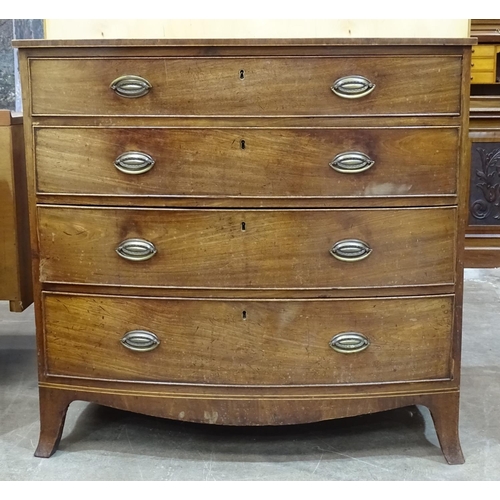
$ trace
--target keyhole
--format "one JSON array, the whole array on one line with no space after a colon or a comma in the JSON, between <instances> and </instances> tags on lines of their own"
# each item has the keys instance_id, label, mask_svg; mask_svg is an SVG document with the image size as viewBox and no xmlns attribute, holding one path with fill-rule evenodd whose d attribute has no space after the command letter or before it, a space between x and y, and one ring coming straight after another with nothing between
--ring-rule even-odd
<instances>
[{"instance_id":1,"label":"keyhole","mask_svg":"<svg viewBox=\"0 0 500 500\"><path fill-rule=\"evenodd\" d=\"M246 147L246 143L245 140L241 140L240 142L240 146L243 151Z\"/></svg>"},{"instance_id":2,"label":"keyhole","mask_svg":"<svg viewBox=\"0 0 500 500\"><path fill-rule=\"evenodd\" d=\"M242 68L239 73L240 80L241 79L243 80L245 77L245 72Z\"/></svg>"},{"instance_id":3,"label":"keyhole","mask_svg":"<svg viewBox=\"0 0 500 500\"><path fill-rule=\"evenodd\" d=\"M246 231L246 224L247 223L243 222L241 224L241 229L242 231Z\"/></svg>"},{"instance_id":4,"label":"keyhole","mask_svg":"<svg viewBox=\"0 0 500 500\"><path fill-rule=\"evenodd\" d=\"M245 309L243 312L242 310L242 319L245 320L247 319L247 313Z\"/></svg>"}]
</instances>

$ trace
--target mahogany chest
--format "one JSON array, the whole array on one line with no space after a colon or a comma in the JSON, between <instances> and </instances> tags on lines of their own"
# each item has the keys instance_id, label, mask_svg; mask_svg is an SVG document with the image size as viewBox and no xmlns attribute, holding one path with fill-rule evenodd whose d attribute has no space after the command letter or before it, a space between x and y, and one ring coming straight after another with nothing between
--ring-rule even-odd
<instances>
[{"instance_id":1,"label":"mahogany chest","mask_svg":"<svg viewBox=\"0 0 500 500\"><path fill-rule=\"evenodd\" d=\"M173 419L224 425L280 425L319 421L418 404L429 406L446 460L462 463L458 434L463 248L467 190L467 117L471 40L298 39L294 40L175 40L19 41L27 145L39 363L41 434L36 456L49 457L58 445L68 405L76 399Z\"/></svg>"}]
</instances>

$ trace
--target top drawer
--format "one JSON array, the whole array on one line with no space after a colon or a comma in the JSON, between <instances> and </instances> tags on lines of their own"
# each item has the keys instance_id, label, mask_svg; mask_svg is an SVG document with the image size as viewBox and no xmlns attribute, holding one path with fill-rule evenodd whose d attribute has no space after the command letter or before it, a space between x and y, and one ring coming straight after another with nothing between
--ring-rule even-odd
<instances>
[{"instance_id":1,"label":"top drawer","mask_svg":"<svg viewBox=\"0 0 500 500\"><path fill-rule=\"evenodd\" d=\"M491 45L486 44L482 45L479 45L472 47L472 57L493 57L495 53L495 45Z\"/></svg>"},{"instance_id":2,"label":"top drawer","mask_svg":"<svg viewBox=\"0 0 500 500\"><path fill-rule=\"evenodd\" d=\"M452 56L409 56L405 57L311 57L165 58L35 59L31 61L32 99L32 114L37 115L96 115L229 116L339 116L460 114L461 57ZM110 87L116 79L125 76L136 77L120 83L123 94L136 93L139 97L122 96Z\"/></svg>"}]
</instances>

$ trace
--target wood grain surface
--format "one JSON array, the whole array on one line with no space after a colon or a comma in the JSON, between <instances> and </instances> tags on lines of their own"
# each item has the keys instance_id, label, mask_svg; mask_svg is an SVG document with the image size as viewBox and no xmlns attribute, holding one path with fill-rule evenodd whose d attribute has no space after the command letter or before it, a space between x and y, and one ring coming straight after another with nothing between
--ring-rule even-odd
<instances>
[{"instance_id":1,"label":"wood grain surface","mask_svg":"<svg viewBox=\"0 0 500 500\"><path fill-rule=\"evenodd\" d=\"M418 404L430 407L442 450L449 463L463 463L458 436L464 230L467 218L468 160L467 126L470 80L470 40L319 40L170 40L19 41L26 129L39 360L41 435L37 456L50 456L58 445L68 404L77 399L169 418L223 425L281 425L316 421ZM338 176L327 164L338 151L333 148L357 150L374 156L376 165L362 175ZM112 164L118 155L133 148L155 156L155 167L143 176L123 177ZM347 75L363 75L377 85L371 94L359 99L341 99L330 90L336 79ZM138 99L121 99L109 87L112 79L131 73L151 80L151 92ZM333 244L348 237L363 240L373 249L368 259L342 263L329 254ZM116 253L117 245L130 237L153 241L158 253L145 262L127 262ZM334 352L327 344L338 331L362 332L372 342L365 351L351 355ZM125 333L133 329L149 329L159 336L160 346L149 352L131 352L119 343Z\"/></svg>"},{"instance_id":2,"label":"wood grain surface","mask_svg":"<svg viewBox=\"0 0 500 500\"><path fill-rule=\"evenodd\" d=\"M96 378L204 384L271 385L350 384L449 378L453 297L355 300L262 300L246 301L143 299L94 296L79 297L47 294L44 301L46 324L47 374ZM336 334L354 331L363 334L371 344L362 352L346 354L334 351L328 344ZM156 349L146 352L133 352L119 342L128 331L144 329L155 334L161 342Z\"/></svg>"},{"instance_id":3,"label":"wood grain surface","mask_svg":"<svg viewBox=\"0 0 500 500\"><path fill-rule=\"evenodd\" d=\"M434 195L456 193L456 167L458 159L458 128L307 128L301 129L193 128L38 128L35 135L37 186L38 193L92 194L105 195L208 196L255 197L345 197ZM369 170L355 174L340 173L328 166L337 155L351 151L364 153L376 163ZM132 175L121 172L113 164L122 153L137 151L149 154L155 161L154 167L144 174Z\"/></svg>"},{"instance_id":4,"label":"wood grain surface","mask_svg":"<svg viewBox=\"0 0 500 500\"><path fill-rule=\"evenodd\" d=\"M454 267L456 210L452 208L419 209L325 210L208 210L100 209L39 206L38 210L40 243L40 272L42 281L96 284L218 288L325 288L439 284L454 283ZM339 261L329 253L333 245L343 239L358 239L368 244L374 250L365 260L354 262ZM157 254L147 261L132 263L119 256L115 250L121 242L133 238L141 238L156 245Z\"/></svg>"},{"instance_id":5,"label":"wood grain surface","mask_svg":"<svg viewBox=\"0 0 500 500\"><path fill-rule=\"evenodd\" d=\"M28 199L26 185L26 177L24 147L25 149L22 120L19 116L11 117L9 112L5 111L0 113L0 117L4 120L0 128L0 296L0 300L8 300L11 312L21 312L33 303L31 265L31 256L29 240L30 234L28 218Z\"/></svg>"},{"instance_id":6,"label":"wood grain surface","mask_svg":"<svg viewBox=\"0 0 500 500\"><path fill-rule=\"evenodd\" d=\"M440 114L460 114L460 91L461 59L457 57L436 57L396 57L388 58L366 57L342 58L329 57L277 58L213 58L69 59L32 60L30 67L33 115L110 115L267 116L328 116ZM337 79L352 75L362 75L377 86L369 95L358 99L346 99L333 94L331 87ZM117 78L124 75L135 75L146 79L153 87L147 95L134 99L119 97L109 86Z\"/></svg>"}]
</instances>

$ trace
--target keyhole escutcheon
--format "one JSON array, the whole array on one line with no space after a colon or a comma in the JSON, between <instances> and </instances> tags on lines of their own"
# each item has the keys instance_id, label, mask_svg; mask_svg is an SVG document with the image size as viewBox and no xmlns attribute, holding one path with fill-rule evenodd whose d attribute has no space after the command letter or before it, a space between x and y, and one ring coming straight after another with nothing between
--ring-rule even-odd
<instances>
[{"instance_id":1,"label":"keyhole escutcheon","mask_svg":"<svg viewBox=\"0 0 500 500\"><path fill-rule=\"evenodd\" d=\"M241 69L239 73L239 77L242 81L245 77L245 70Z\"/></svg>"}]
</instances>

